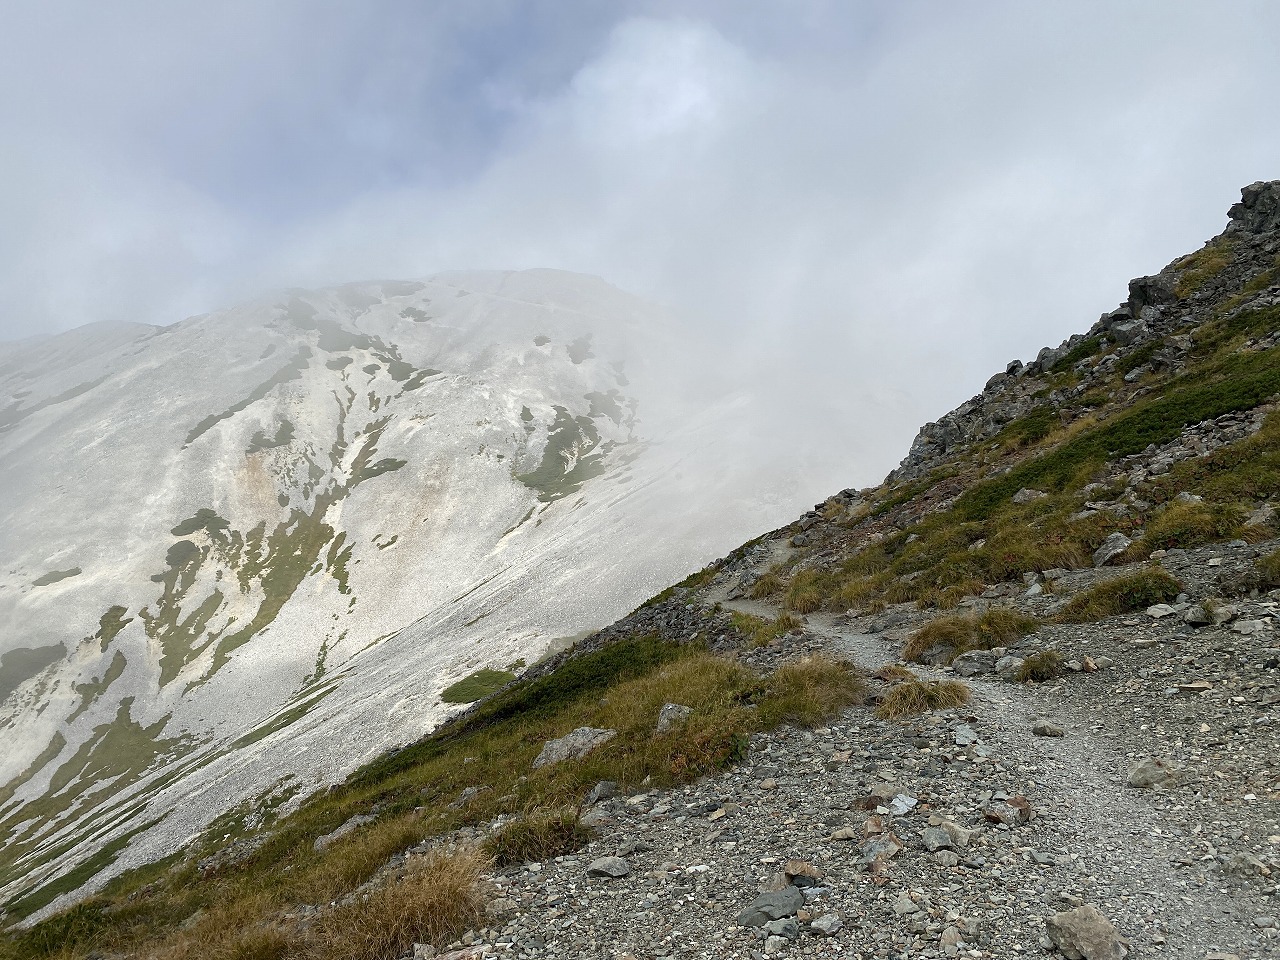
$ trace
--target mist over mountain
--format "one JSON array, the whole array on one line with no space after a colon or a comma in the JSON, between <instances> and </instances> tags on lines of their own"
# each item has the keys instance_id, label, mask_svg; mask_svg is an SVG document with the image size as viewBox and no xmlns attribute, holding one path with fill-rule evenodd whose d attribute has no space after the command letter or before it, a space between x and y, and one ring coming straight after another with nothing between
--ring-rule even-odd
<instances>
[{"instance_id":1,"label":"mist over mountain","mask_svg":"<svg viewBox=\"0 0 1280 960\"><path fill-rule=\"evenodd\" d=\"M60 335L0 345L0 723L1 896L32 889L87 863L98 879L163 855L243 800L289 805L381 752L423 735L449 713L440 692L479 670L515 667L615 618L748 536L781 522L831 482L775 457L749 435L756 412L747 398L720 395L690 407L679 394L695 355L665 312L590 277L553 271L442 274L422 282L381 282L288 293L167 326L95 323Z\"/></svg>"}]
</instances>

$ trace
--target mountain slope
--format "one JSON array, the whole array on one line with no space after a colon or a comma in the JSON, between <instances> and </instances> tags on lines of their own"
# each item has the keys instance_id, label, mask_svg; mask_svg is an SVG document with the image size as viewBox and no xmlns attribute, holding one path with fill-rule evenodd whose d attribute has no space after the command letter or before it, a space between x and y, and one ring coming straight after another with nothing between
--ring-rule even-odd
<instances>
[{"instance_id":1,"label":"mountain slope","mask_svg":"<svg viewBox=\"0 0 1280 960\"><path fill-rule=\"evenodd\" d=\"M439 696L450 684L482 668L507 669L608 621L770 519L786 500L785 486L751 486L747 471L712 474L695 461L732 442L743 401L730 398L692 420L664 425L669 354L680 338L665 313L591 278L549 271L442 275L422 283L388 282L288 294L166 327L94 326L5 348L0 369L0 487L6 490L0 523L0 702L0 837L0 894L37 905L83 882L157 857L242 800L292 803L387 748L425 734L451 709Z\"/></svg>"}]
</instances>

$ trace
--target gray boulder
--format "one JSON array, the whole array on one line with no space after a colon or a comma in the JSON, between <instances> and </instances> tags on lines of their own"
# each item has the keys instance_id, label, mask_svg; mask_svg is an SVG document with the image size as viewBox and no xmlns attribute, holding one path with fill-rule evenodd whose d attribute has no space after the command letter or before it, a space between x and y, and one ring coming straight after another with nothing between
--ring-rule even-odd
<instances>
[{"instance_id":1,"label":"gray boulder","mask_svg":"<svg viewBox=\"0 0 1280 960\"><path fill-rule=\"evenodd\" d=\"M1119 934L1114 925L1095 907L1088 903L1071 910L1056 914L1046 921L1046 928L1050 941L1069 960L1124 960L1130 953L1129 945Z\"/></svg>"},{"instance_id":2,"label":"gray boulder","mask_svg":"<svg viewBox=\"0 0 1280 960\"><path fill-rule=\"evenodd\" d=\"M763 893L737 915L736 921L740 926L761 927L772 921L794 916L805 903L802 891L793 886L787 886L781 890Z\"/></svg>"},{"instance_id":3,"label":"gray boulder","mask_svg":"<svg viewBox=\"0 0 1280 960\"><path fill-rule=\"evenodd\" d=\"M616 731L612 730L586 727L580 727L563 737L546 742L532 766L536 769L569 759L580 759L616 736Z\"/></svg>"}]
</instances>

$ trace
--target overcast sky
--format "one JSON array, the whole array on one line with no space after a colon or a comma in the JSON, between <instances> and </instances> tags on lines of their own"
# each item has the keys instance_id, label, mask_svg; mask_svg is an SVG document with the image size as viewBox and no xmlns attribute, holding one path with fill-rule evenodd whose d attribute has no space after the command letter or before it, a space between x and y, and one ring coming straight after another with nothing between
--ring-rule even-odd
<instances>
[{"instance_id":1,"label":"overcast sky","mask_svg":"<svg viewBox=\"0 0 1280 960\"><path fill-rule=\"evenodd\" d=\"M1280 4L1269 2L911 2L680 0L423 3L418 0L229 0L190 2L6 0L0 17L0 338L22 337L106 319L166 323L284 286L425 275L444 269L549 266L597 274L628 290L669 304L731 374L781 400L776 428L801 421L866 464L852 479L869 483L900 458L916 427L971 395L1003 364L1084 329L1123 298L1128 278L1153 271L1220 231L1242 184L1280 177Z\"/></svg>"}]
</instances>

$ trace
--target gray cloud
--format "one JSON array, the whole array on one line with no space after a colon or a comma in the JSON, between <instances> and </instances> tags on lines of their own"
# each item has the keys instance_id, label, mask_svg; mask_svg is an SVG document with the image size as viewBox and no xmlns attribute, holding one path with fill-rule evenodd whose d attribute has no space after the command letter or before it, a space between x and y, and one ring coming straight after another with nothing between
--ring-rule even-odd
<instances>
[{"instance_id":1,"label":"gray cloud","mask_svg":"<svg viewBox=\"0 0 1280 960\"><path fill-rule=\"evenodd\" d=\"M716 385L744 385L759 398L760 442L778 444L780 456L815 457L844 482L872 482L903 453L913 428L968 397L997 366L1083 328L1122 297L1127 278L1153 270L1217 232L1239 185L1275 175L1280 139L1272 98L1280 70L1273 51L1280 10L1270 3L922 3L844 4L629 3L325 4L271 4L62 6L20 3L4 49L0 211L0 335L16 336L104 318L166 322L276 286L424 274L445 268L550 266L589 272L673 306L689 328L688 354L712 365Z\"/></svg>"}]
</instances>

